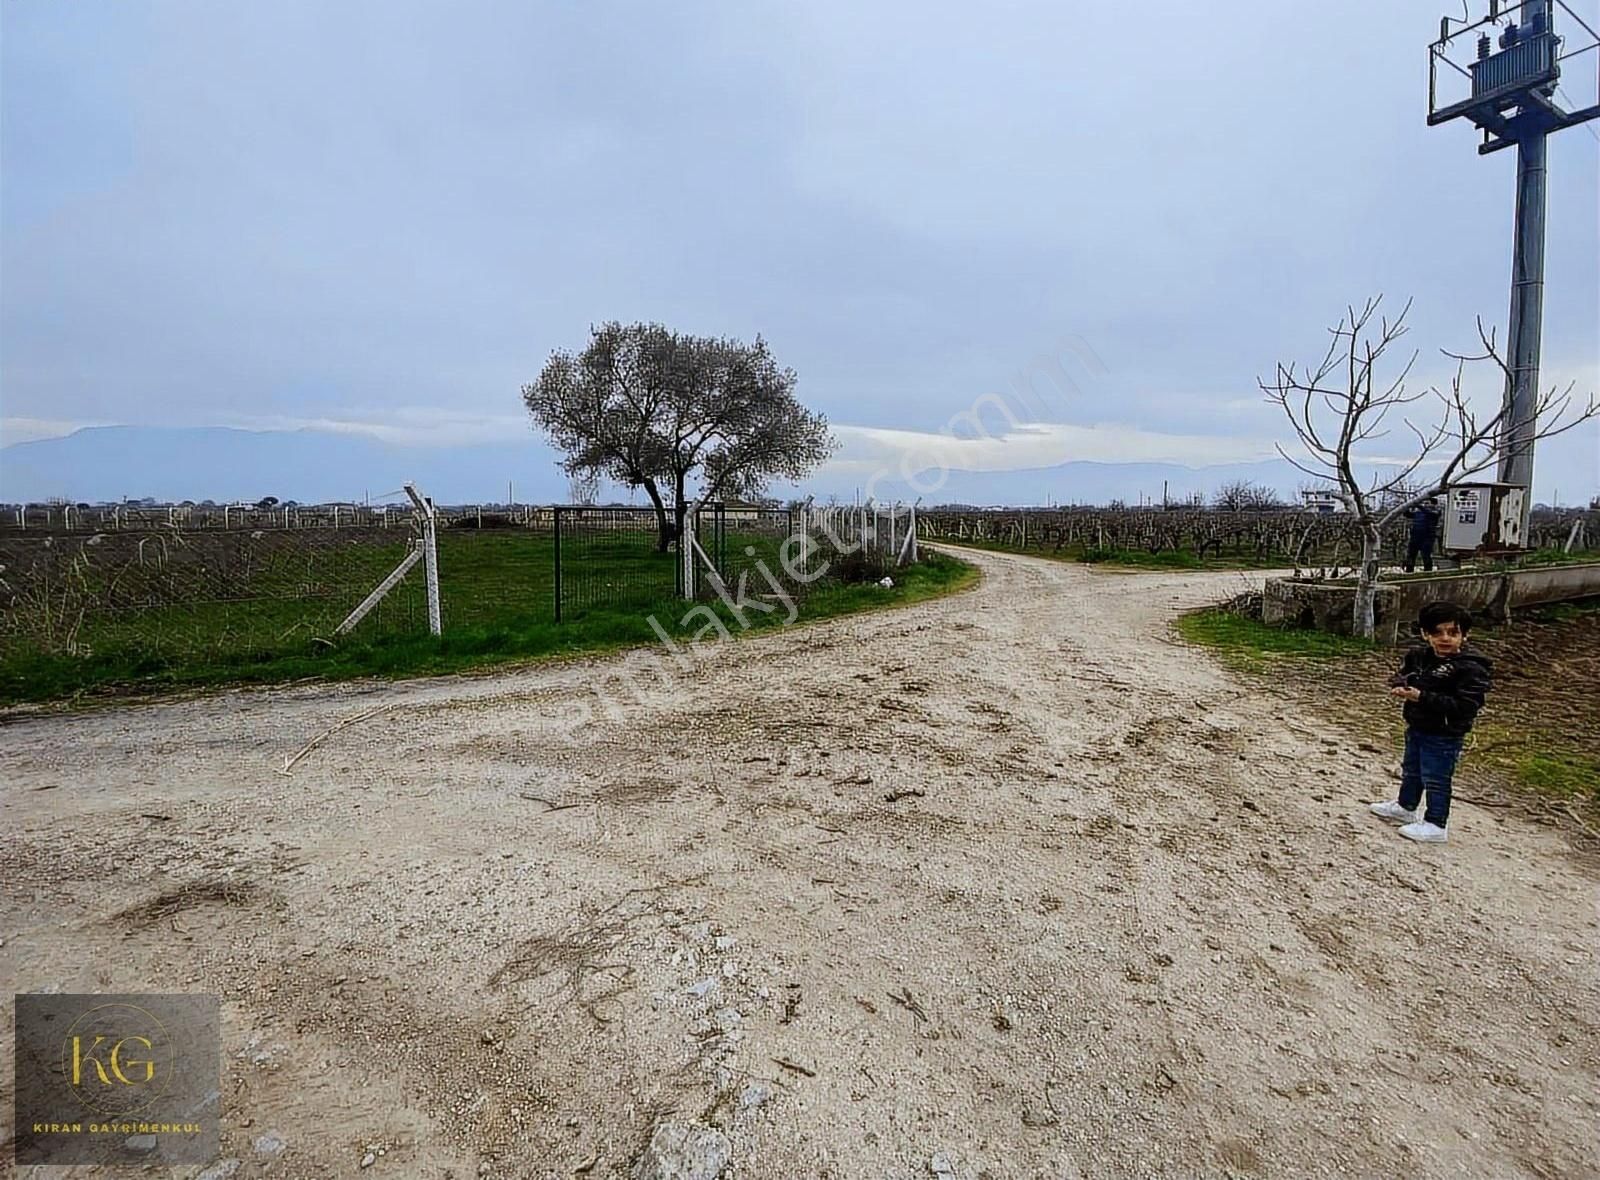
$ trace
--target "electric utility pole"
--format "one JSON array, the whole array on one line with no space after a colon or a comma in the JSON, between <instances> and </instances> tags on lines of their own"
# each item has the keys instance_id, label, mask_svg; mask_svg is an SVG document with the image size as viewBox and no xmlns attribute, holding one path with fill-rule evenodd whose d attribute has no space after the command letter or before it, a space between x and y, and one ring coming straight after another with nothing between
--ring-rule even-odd
<instances>
[{"instance_id":1,"label":"electric utility pole","mask_svg":"<svg viewBox=\"0 0 1600 1180\"><path fill-rule=\"evenodd\" d=\"M1543 299L1548 134L1600 116L1600 69L1597 73L1596 103L1569 112L1555 101L1563 61L1600 48L1600 37L1561 0L1528 0L1514 5L1488 0L1488 15L1470 23L1442 17L1439 40L1430 46L1429 125L1465 117L1483 132L1479 153L1485 155L1515 146L1518 158L1508 343L1508 376L1504 397L1498 481L1524 488L1520 536L1525 538L1531 504ZM1440 102L1441 63L1468 81L1469 96ZM1557 8L1590 38L1569 51L1554 24ZM1458 39L1476 31L1475 57L1464 67L1450 57Z\"/></svg>"}]
</instances>

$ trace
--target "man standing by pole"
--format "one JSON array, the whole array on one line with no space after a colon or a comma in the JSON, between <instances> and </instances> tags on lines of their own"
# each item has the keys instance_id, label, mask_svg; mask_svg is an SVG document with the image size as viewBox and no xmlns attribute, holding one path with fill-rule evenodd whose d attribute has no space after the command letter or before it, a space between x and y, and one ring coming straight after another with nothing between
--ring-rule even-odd
<instances>
[{"instance_id":1,"label":"man standing by pole","mask_svg":"<svg viewBox=\"0 0 1600 1180\"><path fill-rule=\"evenodd\" d=\"M1433 568L1432 554L1437 536L1437 530L1440 514L1436 501L1430 499L1421 503L1407 513L1410 519L1410 529L1404 567L1406 573L1413 573L1417 556L1421 556L1424 570L1431 572Z\"/></svg>"}]
</instances>

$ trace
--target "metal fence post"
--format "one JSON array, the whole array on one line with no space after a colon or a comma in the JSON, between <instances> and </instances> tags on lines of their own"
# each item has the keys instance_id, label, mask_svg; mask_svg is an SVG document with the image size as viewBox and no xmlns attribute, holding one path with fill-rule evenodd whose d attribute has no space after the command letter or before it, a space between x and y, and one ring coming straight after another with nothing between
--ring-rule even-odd
<instances>
[{"instance_id":1,"label":"metal fence post","mask_svg":"<svg viewBox=\"0 0 1600 1180\"><path fill-rule=\"evenodd\" d=\"M560 622L562 615L562 539L561 521L562 510L559 505L553 508L554 572L554 617L556 622Z\"/></svg>"},{"instance_id":2,"label":"metal fence post","mask_svg":"<svg viewBox=\"0 0 1600 1180\"><path fill-rule=\"evenodd\" d=\"M715 521L718 575L726 581L727 575L726 532L726 512L724 504L718 503L715 508Z\"/></svg>"}]
</instances>

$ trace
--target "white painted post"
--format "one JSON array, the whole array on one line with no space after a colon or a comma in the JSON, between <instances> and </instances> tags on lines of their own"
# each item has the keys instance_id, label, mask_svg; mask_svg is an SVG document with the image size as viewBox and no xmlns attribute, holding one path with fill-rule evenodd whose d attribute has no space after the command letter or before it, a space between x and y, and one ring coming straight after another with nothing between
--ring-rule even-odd
<instances>
[{"instance_id":1,"label":"white painted post","mask_svg":"<svg viewBox=\"0 0 1600 1180\"><path fill-rule=\"evenodd\" d=\"M1582 525L1582 519L1575 519L1564 547L1564 553L1571 553L1576 542Z\"/></svg>"},{"instance_id":2,"label":"white painted post","mask_svg":"<svg viewBox=\"0 0 1600 1180\"><path fill-rule=\"evenodd\" d=\"M428 497L425 524L425 569L427 588L430 633L435 636L442 635L442 628L436 542L436 516L434 502Z\"/></svg>"},{"instance_id":3,"label":"white painted post","mask_svg":"<svg viewBox=\"0 0 1600 1180\"><path fill-rule=\"evenodd\" d=\"M413 484L407 483L402 486L422 517L424 533L423 546L428 602L430 633L437 636L442 633L440 609L435 528L436 517L433 501L420 496Z\"/></svg>"},{"instance_id":4,"label":"white painted post","mask_svg":"<svg viewBox=\"0 0 1600 1180\"><path fill-rule=\"evenodd\" d=\"M696 597L695 586L695 570L693 555L696 548L694 525L694 512L692 508L685 515L682 532L679 539L682 590L684 601L694 601Z\"/></svg>"},{"instance_id":5,"label":"white painted post","mask_svg":"<svg viewBox=\"0 0 1600 1180\"><path fill-rule=\"evenodd\" d=\"M416 548L410 548L401 562L335 629L336 634L346 633L352 628L402 579L409 570L423 555L422 551Z\"/></svg>"}]
</instances>

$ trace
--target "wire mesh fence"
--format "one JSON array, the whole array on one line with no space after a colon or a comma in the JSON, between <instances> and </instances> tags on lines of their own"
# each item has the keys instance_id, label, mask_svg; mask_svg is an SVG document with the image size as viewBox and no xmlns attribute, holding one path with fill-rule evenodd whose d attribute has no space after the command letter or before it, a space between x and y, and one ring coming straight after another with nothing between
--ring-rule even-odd
<instances>
[{"instance_id":1,"label":"wire mesh fence","mask_svg":"<svg viewBox=\"0 0 1600 1180\"><path fill-rule=\"evenodd\" d=\"M729 592L804 597L820 586L879 579L915 556L918 537L983 540L1024 549L1174 549L1305 563L1358 552L1350 520L1296 512L1244 513L1081 510L930 511L891 506L817 506L809 503L782 507L707 504L689 522L694 548L687 563L672 515L646 507L474 506L435 510L442 625L446 635L481 629L551 625L596 611L644 613L680 597L708 601ZM0 510L0 662L33 655L78 658L122 651L134 662L197 658L243 662L428 632L428 603L421 562L342 638L338 625L422 540L421 514L413 506L185 509L108 507L103 515L57 506ZM1600 543L1600 512L1540 510L1534 514L1529 537L1536 547L1584 553ZM1405 532L1395 530L1387 557L1398 556Z\"/></svg>"},{"instance_id":2,"label":"wire mesh fence","mask_svg":"<svg viewBox=\"0 0 1600 1180\"><path fill-rule=\"evenodd\" d=\"M197 532L136 530L86 533L18 531L0 535L0 654L26 650L72 657L128 648L150 658L201 653L247 658L327 636L359 601L402 560L419 535L408 521L394 528L306 529L240 529ZM417 580L396 588L362 621L365 635L426 627L426 601Z\"/></svg>"},{"instance_id":3,"label":"wire mesh fence","mask_svg":"<svg viewBox=\"0 0 1600 1180\"><path fill-rule=\"evenodd\" d=\"M671 513L664 518L650 508L563 506L551 510L550 600L555 620L568 619L594 609L621 610L644 608L677 595L680 563Z\"/></svg>"},{"instance_id":4,"label":"wire mesh fence","mask_svg":"<svg viewBox=\"0 0 1600 1180\"><path fill-rule=\"evenodd\" d=\"M693 546L679 579L680 591L687 584L685 596L701 600L804 599L814 588L880 579L901 563L916 560L915 510L897 506L815 507L808 503L787 508L753 508L707 505L693 515Z\"/></svg>"},{"instance_id":5,"label":"wire mesh fence","mask_svg":"<svg viewBox=\"0 0 1600 1180\"><path fill-rule=\"evenodd\" d=\"M224 677L245 666L288 662L312 675L320 659L355 645L413 647L431 631L425 544L432 516L441 632L454 645L512 650L539 630L596 614L644 616L687 599L803 598L817 586L875 580L916 555L915 514L900 508L702 506L688 523L689 562L671 509L571 506L437 509L419 496L415 506L376 508L362 513L226 508L227 528L217 515L166 516L161 510L115 511L112 528L91 528L88 517L60 510L47 529L43 516L0 522L0 675L7 697L28 699L19 684L43 671L68 684L87 662L101 668L93 680L108 683L187 667Z\"/></svg>"}]
</instances>

